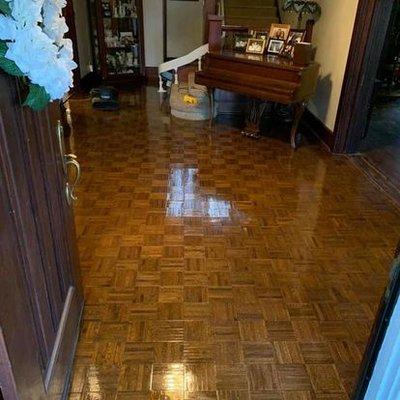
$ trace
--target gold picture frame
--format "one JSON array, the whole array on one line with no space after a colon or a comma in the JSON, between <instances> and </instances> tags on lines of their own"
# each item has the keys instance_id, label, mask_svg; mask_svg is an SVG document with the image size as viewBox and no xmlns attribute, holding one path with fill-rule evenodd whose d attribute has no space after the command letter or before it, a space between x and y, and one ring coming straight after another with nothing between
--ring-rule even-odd
<instances>
[{"instance_id":1,"label":"gold picture frame","mask_svg":"<svg viewBox=\"0 0 400 400\"><path fill-rule=\"evenodd\" d=\"M274 39L287 41L291 28L291 25L287 24L278 24L275 23L271 24L269 35L269 39Z\"/></svg>"},{"instance_id":2,"label":"gold picture frame","mask_svg":"<svg viewBox=\"0 0 400 400\"><path fill-rule=\"evenodd\" d=\"M262 39L253 38L249 38L246 49L246 53L255 54L260 54L262 55L264 53L266 44L266 40Z\"/></svg>"}]
</instances>

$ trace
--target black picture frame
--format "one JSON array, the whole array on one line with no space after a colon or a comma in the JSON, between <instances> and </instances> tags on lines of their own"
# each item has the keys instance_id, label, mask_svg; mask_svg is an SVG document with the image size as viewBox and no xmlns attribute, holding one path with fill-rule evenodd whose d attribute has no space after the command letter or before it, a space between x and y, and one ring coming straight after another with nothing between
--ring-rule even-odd
<instances>
[{"instance_id":1,"label":"black picture frame","mask_svg":"<svg viewBox=\"0 0 400 400\"><path fill-rule=\"evenodd\" d=\"M281 52L285 44L285 41L280 39L278 39L270 38L268 42L267 51L268 55L269 54L279 55ZM272 49L272 46L273 42L275 43L279 42L280 46L280 48L278 49Z\"/></svg>"}]
</instances>

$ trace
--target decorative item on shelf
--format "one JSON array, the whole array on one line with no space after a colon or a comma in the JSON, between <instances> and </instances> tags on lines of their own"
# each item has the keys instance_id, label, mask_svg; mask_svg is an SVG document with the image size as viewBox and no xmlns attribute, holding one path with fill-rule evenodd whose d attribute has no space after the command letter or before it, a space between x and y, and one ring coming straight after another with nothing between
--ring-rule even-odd
<instances>
[{"instance_id":1,"label":"decorative item on shelf","mask_svg":"<svg viewBox=\"0 0 400 400\"><path fill-rule=\"evenodd\" d=\"M303 42L306 34L305 30L297 30L292 29L289 34L288 38L280 54L281 56L292 59L294 55L294 50L296 42L297 43Z\"/></svg>"},{"instance_id":2,"label":"decorative item on shelf","mask_svg":"<svg viewBox=\"0 0 400 400\"><path fill-rule=\"evenodd\" d=\"M234 50L240 52L245 52L245 51L247 47L248 41L251 37L251 35L249 34L242 33L240 34L236 34L234 38Z\"/></svg>"},{"instance_id":3,"label":"decorative item on shelf","mask_svg":"<svg viewBox=\"0 0 400 400\"><path fill-rule=\"evenodd\" d=\"M298 25L298 29L301 29L303 21L304 16L307 15L309 19L316 21L318 20L321 14L321 7L317 1L309 0L285 0L281 9L285 12L292 12L298 14L298 18L297 21Z\"/></svg>"},{"instance_id":4,"label":"decorative item on shelf","mask_svg":"<svg viewBox=\"0 0 400 400\"><path fill-rule=\"evenodd\" d=\"M110 18L112 15L110 5L111 4L107 1L103 1L102 4L102 13L104 18Z\"/></svg>"},{"instance_id":5,"label":"decorative item on shelf","mask_svg":"<svg viewBox=\"0 0 400 400\"><path fill-rule=\"evenodd\" d=\"M269 41L267 49L267 52L271 54L278 55L281 53L285 45L285 41L280 39L275 39L271 38Z\"/></svg>"},{"instance_id":6,"label":"decorative item on shelf","mask_svg":"<svg viewBox=\"0 0 400 400\"><path fill-rule=\"evenodd\" d=\"M133 32L120 32L120 42L122 46L130 46L134 44L134 39Z\"/></svg>"},{"instance_id":7,"label":"decorative item on shelf","mask_svg":"<svg viewBox=\"0 0 400 400\"><path fill-rule=\"evenodd\" d=\"M271 24L269 35L269 39L276 39L286 41L288 37L290 32L291 26L287 24L278 24L272 23L274 24Z\"/></svg>"},{"instance_id":8,"label":"decorative item on shelf","mask_svg":"<svg viewBox=\"0 0 400 400\"><path fill-rule=\"evenodd\" d=\"M29 89L24 104L35 110L40 110L46 107L49 101L53 100L62 99L65 94L73 85L73 77L72 72L77 66L73 60L73 52L72 43L69 39L65 39L64 35L68 30L65 19L62 15L63 2L56 0L37 1L33 0L27 0L23 3L0 0L0 68L9 74L18 77Z\"/></svg>"},{"instance_id":9,"label":"decorative item on shelf","mask_svg":"<svg viewBox=\"0 0 400 400\"><path fill-rule=\"evenodd\" d=\"M249 39L248 40L246 49L246 53L257 54L263 54L265 49L266 41L262 39L251 38Z\"/></svg>"}]
</instances>

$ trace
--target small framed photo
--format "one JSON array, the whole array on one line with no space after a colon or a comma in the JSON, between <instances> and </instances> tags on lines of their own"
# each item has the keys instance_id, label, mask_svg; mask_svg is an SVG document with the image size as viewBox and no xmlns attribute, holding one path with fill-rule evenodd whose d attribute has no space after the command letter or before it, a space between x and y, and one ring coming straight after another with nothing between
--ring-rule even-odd
<instances>
[{"instance_id":1,"label":"small framed photo","mask_svg":"<svg viewBox=\"0 0 400 400\"><path fill-rule=\"evenodd\" d=\"M288 58L293 58L294 54L294 48L296 43L298 43L303 42L306 33L305 30L291 30L289 34L288 38L281 52L281 56Z\"/></svg>"},{"instance_id":2,"label":"small framed photo","mask_svg":"<svg viewBox=\"0 0 400 400\"><path fill-rule=\"evenodd\" d=\"M290 25L286 24L278 24L272 23L271 26L269 36L270 39L275 39L287 41L290 31Z\"/></svg>"},{"instance_id":3,"label":"small framed photo","mask_svg":"<svg viewBox=\"0 0 400 400\"><path fill-rule=\"evenodd\" d=\"M245 52L247 47L248 41L251 36L250 34L236 34L234 38L234 50L240 52Z\"/></svg>"},{"instance_id":4,"label":"small framed photo","mask_svg":"<svg viewBox=\"0 0 400 400\"><path fill-rule=\"evenodd\" d=\"M246 53L257 54L261 54L261 56L264 52L266 44L266 41L262 39L253 38L249 38L251 39L248 39L248 45L247 43Z\"/></svg>"},{"instance_id":5,"label":"small framed photo","mask_svg":"<svg viewBox=\"0 0 400 400\"><path fill-rule=\"evenodd\" d=\"M279 55L282 51L285 45L285 41L280 39L272 39L272 37L269 41L267 51L268 53L273 54Z\"/></svg>"},{"instance_id":6,"label":"small framed photo","mask_svg":"<svg viewBox=\"0 0 400 400\"><path fill-rule=\"evenodd\" d=\"M303 42L305 38L306 32L305 30L299 30L291 29L287 40L287 44L295 45L295 43Z\"/></svg>"},{"instance_id":7,"label":"small framed photo","mask_svg":"<svg viewBox=\"0 0 400 400\"><path fill-rule=\"evenodd\" d=\"M281 56L287 58L292 59L294 54L294 45L290 44L286 42L282 48L280 55Z\"/></svg>"}]
</instances>

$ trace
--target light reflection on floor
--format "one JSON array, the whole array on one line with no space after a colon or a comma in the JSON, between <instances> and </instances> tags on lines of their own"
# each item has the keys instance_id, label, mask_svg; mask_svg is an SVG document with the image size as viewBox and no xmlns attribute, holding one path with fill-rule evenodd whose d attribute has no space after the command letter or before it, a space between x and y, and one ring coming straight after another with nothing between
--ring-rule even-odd
<instances>
[{"instance_id":1,"label":"light reflection on floor","mask_svg":"<svg viewBox=\"0 0 400 400\"><path fill-rule=\"evenodd\" d=\"M169 182L168 197L167 216L174 217L206 217L214 219L230 218L232 207L230 201L222 200L214 195L205 195L201 193L198 180L198 168L177 167L173 167L170 173Z\"/></svg>"}]
</instances>

